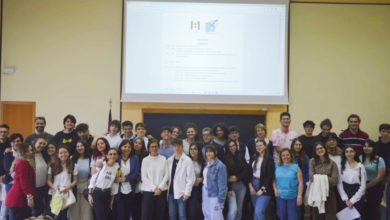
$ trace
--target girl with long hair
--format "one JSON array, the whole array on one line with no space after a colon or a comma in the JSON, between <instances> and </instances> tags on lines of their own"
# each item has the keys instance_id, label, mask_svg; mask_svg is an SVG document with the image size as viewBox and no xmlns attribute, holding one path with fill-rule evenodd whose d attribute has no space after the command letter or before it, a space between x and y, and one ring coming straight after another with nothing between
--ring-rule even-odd
<instances>
[{"instance_id":1,"label":"girl with long hair","mask_svg":"<svg viewBox=\"0 0 390 220\"><path fill-rule=\"evenodd\" d=\"M92 175L98 172L99 169L103 166L103 162L106 160L106 156L110 148L109 142L108 142L105 138L101 137L97 139L96 144L96 149L93 150L91 160L90 166L91 168L91 173Z\"/></svg>"},{"instance_id":2,"label":"girl with long hair","mask_svg":"<svg viewBox=\"0 0 390 220\"><path fill-rule=\"evenodd\" d=\"M191 196L188 201L187 206L187 211L188 215L187 216L189 220L199 220L204 218L201 214L201 192L202 192L201 188L203 180L203 178L202 174L204 166L204 162L201 150L200 143L198 142L192 142L194 143L190 144L189 151L189 157L192 159L194 167L195 175L196 179L191 192Z\"/></svg>"}]
</instances>

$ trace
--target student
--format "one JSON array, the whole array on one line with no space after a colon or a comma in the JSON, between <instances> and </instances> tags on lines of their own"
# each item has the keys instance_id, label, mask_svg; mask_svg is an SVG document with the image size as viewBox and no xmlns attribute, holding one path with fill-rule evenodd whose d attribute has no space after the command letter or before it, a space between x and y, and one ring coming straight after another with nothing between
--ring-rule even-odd
<instances>
[{"instance_id":1,"label":"student","mask_svg":"<svg viewBox=\"0 0 390 220\"><path fill-rule=\"evenodd\" d=\"M312 152L314 145L318 140L318 137L313 135L314 127L315 129L315 124L313 121L309 120L308 120L303 123L303 127L305 132L306 133L298 137L302 145L305 152L309 158L312 158L314 152Z\"/></svg>"},{"instance_id":2,"label":"student","mask_svg":"<svg viewBox=\"0 0 390 220\"><path fill-rule=\"evenodd\" d=\"M250 157L252 158L256 153L257 152L256 147L256 142L260 140L263 140L268 144L266 145L268 149L267 151L272 157L273 153L273 146L272 141L271 141L266 137L267 133L267 129L266 128L262 123L257 123L254 128L255 134L255 138L249 140L247 145Z\"/></svg>"},{"instance_id":3,"label":"student","mask_svg":"<svg viewBox=\"0 0 390 220\"><path fill-rule=\"evenodd\" d=\"M155 139L151 139L149 143L148 150L149 148L149 156L145 157L142 163L141 170L141 176L142 181L141 188L143 192L142 201L142 220L165 220L166 212L167 187L168 175L169 177L166 158L163 156L158 154L158 141Z\"/></svg>"},{"instance_id":4,"label":"student","mask_svg":"<svg viewBox=\"0 0 390 220\"><path fill-rule=\"evenodd\" d=\"M362 207L363 197L365 193L367 176L364 166L359 162L358 154L353 146L347 145L343 151L341 166L340 176L338 186L338 191L340 195L342 202L341 207L339 207L340 210L346 207L350 208L355 207L359 213L362 213Z\"/></svg>"},{"instance_id":5,"label":"student","mask_svg":"<svg viewBox=\"0 0 390 220\"><path fill-rule=\"evenodd\" d=\"M210 145L214 145L217 151L217 157L221 160L222 160L225 153L225 148L221 145L217 144L214 140L213 131L210 127L206 127L202 129L202 142L201 144L202 154L205 159L205 146Z\"/></svg>"},{"instance_id":6,"label":"student","mask_svg":"<svg viewBox=\"0 0 390 220\"><path fill-rule=\"evenodd\" d=\"M224 157L224 162L226 166L228 175L227 179L228 183L228 208L227 219L232 220L241 219L242 216L243 204L246 192L246 186L248 182L249 176L249 167L246 162L243 153L239 152L237 148L236 141L228 140L226 147L226 153Z\"/></svg>"},{"instance_id":7,"label":"student","mask_svg":"<svg viewBox=\"0 0 390 220\"><path fill-rule=\"evenodd\" d=\"M293 163L293 156L290 150L286 148L284 148L280 151L279 156L281 161L276 167L275 172L274 191L276 199L277 216L278 216L280 220L298 220L299 208L302 204L303 186L303 181L302 172L297 164Z\"/></svg>"},{"instance_id":8,"label":"student","mask_svg":"<svg viewBox=\"0 0 390 220\"><path fill-rule=\"evenodd\" d=\"M177 138L181 139L182 137L182 131L180 127L176 126L173 126L171 127L172 131L172 139L176 139Z\"/></svg>"},{"instance_id":9,"label":"student","mask_svg":"<svg viewBox=\"0 0 390 220\"><path fill-rule=\"evenodd\" d=\"M229 136L228 134L229 140L230 140L234 141L236 143L237 149L244 157L247 163L249 164L250 158L249 152L247 147L244 143L240 142L239 143L239 139L240 135L239 130L237 126L230 126L229 129Z\"/></svg>"},{"instance_id":10,"label":"student","mask_svg":"<svg viewBox=\"0 0 390 220\"><path fill-rule=\"evenodd\" d=\"M289 129L289 128L291 121L291 117L290 113L286 112L282 112L280 115L280 122L281 128L272 131L272 141L274 148L274 160L275 162L279 162L279 152L284 148L290 149L291 145L293 139L297 138L298 136L297 132L294 131Z\"/></svg>"},{"instance_id":11,"label":"student","mask_svg":"<svg viewBox=\"0 0 390 220\"><path fill-rule=\"evenodd\" d=\"M56 146L65 145L68 147L71 156L73 155L76 147L76 143L78 139L78 137L77 133L75 129L76 119L73 115L69 114L64 117L63 121L64 129L61 131L57 132L50 142Z\"/></svg>"},{"instance_id":12,"label":"student","mask_svg":"<svg viewBox=\"0 0 390 220\"><path fill-rule=\"evenodd\" d=\"M386 167L386 173L388 174L390 170L390 124L384 123L379 126L379 131L380 135L377 142L375 144L378 155L384 159Z\"/></svg>"},{"instance_id":13,"label":"student","mask_svg":"<svg viewBox=\"0 0 390 220\"><path fill-rule=\"evenodd\" d=\"M48 192L47 179L48 167L48 163L50 159L45 150L47 143L44 137L40 137L33 140L32 143L34 155L35 185L35 191L36 193L34 199L34 206L32 210L32 216L48 215L50 213L49 206L49 201L47 196Z\"/></svg>"},{"instance_id":14,"label":"student","mask_svg":"<svg viewBox=\"0 0 390 220\"><path fill-rule=\"evenodd\" d=\"M49 159L47 164L49 164L53 162L54 162L57 157L57 149L55 145L50 143L48 143L47 146L46 150L46 154L47 154Z\"/></svg>"},{"instance_id":15,"label":"student","mask_svg":"<svg viewBox=\"0 0 390 220\"><path fill-rule=\"evenodd\" d=\"M122 122L122 128L123 134L121 136L122 139L125 140L130 140L134 139L134 135L135 136L133 132L133 123L131 121L125 120L127 121Z\"/></svg>"},{"instance_id":16,"label":"student","mask_svg":"<svg viewBox=\"0 0 390 220\"><path fill-rule=\"evenodd\" d=\"M340 170L341 166L341 160L343 152L341 148L339 146L339 140L338 136L334 133L330 133L326 142L323 143L326 143L326 147L329 155L329 158L334 161L339 168Z\"/></svg>"},{"instance_id":17,"label":"student","mask_svg":"<svg viewBox=\"0 0 390 220\"><path fill-rule=\"evenodd\" d=\"M5 201L5 205L10 209L10 219L15 220L22 220L27 218L31 216L31 210L30 208L34 207L35 183L35 174L34 169L32 165L29 161L32 157L32 150L29 144L25 143L18 148L18 153L19 155L15 163L15 172L14 183L12 187L8 193Z\"/></svg>"},{"instance_id":18,"label":"student","mask_svg":"<svg viewBox=\"0 0 390 220\"><path fill-rule=\"evenodd\" d=\"M143 195L142 193L141 188L142 181L141 183L141 178L140 176L137 180L136 186L134 192L134 200L137 201L134 205L134 220L141 220ZM148 157L148 153L145 146L143 138L142 138L136 137L138 138L133 139L134 148L134 152L137 156L139 160L138 159L140 168L141 166L144 158Z\"/></svg>"},{"instance_id":19,"label":"student","mask_svg":"<svg viewBox=\"0 0 390 220\"><path fill-rule=\"evenodd\" d=\"M330 159L327 150L321 141L314 144L313 157L310 161L309 175L309 179L312 184L315 176L313 175L326 175L328 180L329 188L320 191L328 191L329 194L324 205L325 210L319 210L318 207L313 207L312 212L312 220L336 220L337 207L335 191L333 189L337 186L339 177L338 168L335 162ZM317 195L318 191L308 191L308 197L314 196L313 193Z\"/></svg>"},{"instance_id":20,"label":"student","mask_svg":"<svg viewBox=\"0 0 390 220\"><path fill-rule=\"evenodd\" d=\"M164 156L166 159L173 155L173 147L171 143L171 137L172 131L170 127L163 127L161 130L161 136L162 140L160 141L159 154L160 155Z\"/></svg>"},{"instance_id":21,"label":"student","mask_svg":"<svg viewBox=\"0 0 390 220\"><path fill-rule=\"evenodd\" d=\"M114 148L118 149L120 142L121 144L122 138L120 137L121 127L120 121L116 120L112 120L109 126L109 133L103 136L109 142L109 146L112 148Z\"/></svg>"},{"instance_id":22,"label":"student","mask_svg":"<svg viewBox=\"0 0 390 220\"><path fill-rule=\"evenodd\" d=\"M377 219L381 219L380 212L381 202L385 186L383 183L385 177L385 173L386 167L383 158L377 156L375 146L375 142L369 139L365 141L363 148L363 155L360 156L360 160L364 166L367 174L367 181L365 197L366 197L363 206L362 214L363 218L368 220Z\"/></svg>"},{"instance_id":23,"label":"student","mask_svg":"<svg viewBox=\"0 0 390 220\"><path fill-rule=\"evenodd\" d=\"M148 146L148 141L149 141L147 137L145 136L146 134L146 130L147 132L145 124L141 122L140 122L135 125L136 134L135 138L136 137L142 138L145 144L145 151L146 149L147 151L146 146Z\"/></svg>"},{"instance_id":24,"label":"student","mask_svg":"<svg viewBox=\"0 0 390 220\"><path fill-rule=\"evenodd\" d=\"M0 178L4 178L6 173L5 169L4 168L4 153L6 149L10 147L10 143L8 135L9 135L9 126L6 124L0 124ZM6 211L6 207L4 204L4 202L1 202L0 217L0 219L4 218L6 214L5 211ZM6 192L5 188L5 184L2 180L1 183L1 193L3 196L1 197L5 198Z\"/></svg>"},{"instance_id":25,"label":"student","mask_svg":"<svg viewBox=\"0 0 390 220\"><path fill-rule=\"evenodd\" d=\"M321 120L320 126L321 132L317 135L317 139L323 143L327 143L326 142L328 139L328 137L331 132L332 127L332 123L330 119L327 118L322 121Z\"/></svg>"},{"instance_id":26,"label":"student","mask_svg":"<svg viewBox=\"0 0 390 220\"><path fill-rule=\"evenodd\" d=\"M252 203L254 208L253 219L256 220L265 220L265 213L268 205L271 199L273 191L272 188L272 184L274 177L274 172L275 168L273 158L269 155L266 140L257 140L256 145L256 151L252 158L250 163L251 169L250 181L248 184L248 188L250 192Z\"/></svg>"},{"instance_id":27,"label":"student","mask_svg":"<svg viewBox=\"0 0 390 220\"><path fill-rule=\"evenodd\" d=\"M185 139L183 139L183 149L185 154L188 155L189 155L189 145L193 143L199 139L197 133L197 127L195 124L191 123L187 123L185 126Z\"/></svg>"},{"instance_id":28,"label":"student","mask_svg":"<svg viewBox=\"0 0 390 220\"><path fill-rule=\"evenodd\" d=\"M226 167L217 157L217 151L214 145L205 145L206 155L206 166L204 167L203 174L202 201L202 209L204 216L204 220L210 220L223 219L223 215L222 212L224 205L227 193L227 174Z\"/></svg>"},{"instance_id":29,"label":"student","mask_svg":"<svg viewBox=\"0 0 390 220\"><path fill-rule=\"evenodd\" d=\"M91 151L96 148L96 139L91 135L89 131L89 127L88 124L82 123L81 123L76 126L76 131L78 135L79 139L80 140L86 143L86 149L90 150ZM91 154L91 152L88 153Z\"/></svg>"},{"instance_id":30,"label":"student","mask_svg":"<svg viewBox=\"0 0 390 220\"><path fill-rule=\"evenodd\" d=\"M69 208L69 219L73 219L92 220L93 218L91 205L90 207L89 203L85 199L83 195L83 191L88 188L88 181L91 175L90 170L90 165L91 157L89 152L88 145L85 141L79 140L76 145L76 151L72 158L71 157L72 162L76 165L77 171L77 178L76 199L76 203Z\"/></svg>"},{"instance_id":31,"label":"student","mask_svg":"<svg viewBox=\"0 0 390 220\"><path fill-rule=\"evenodd\" d=\"M222 146L224 146L226 143L228 138L228 134L229 132L227 126L223 123L218 123L214 126L213 130L214 142Z\"/></svg>"},{"instance_id":32,"label":"student","mask_svg":"<svg viewBox=\"0 0 390 220\"><path fill-rule=\"evenodd\" d=\"M349 115L347 120L348 124L348 126L346 130L342 131L339 135L343 145L345 146L347 145L354 146L357 152L358 156L362 154L363 152L363 147L364 141L368 139L369 138L368 134L360 129L360 125L361 121L360 117L356 114L353 114Z\"/></svg>"},{"instance_id":33,"label":"student","mask_svg":"<svg viewBox=\"0 0 390 220\"><path fill-rule=\"evenodd\" d=\"M108 142L105 138L101 137L96 140L97 145L96 149L93 150L92 154L90 168L91 166L91 173L92 175L98 172L99 169L103 166L103 162L106 160L106 156L110 147L109 143Z\"/></svg>"},{"instance_id":34,"label":"student","mask_svg":"<svg viewBox=\"0 0 390 220\"><path fill-rule=\"evenodd\" d=\"M187 211L188 215L187 215L189 220L199 220L203 219L203 217L201 213L201 200L203 176L202 174L204 166L204 162L202 153L201 152L200 144L199 142L195 142L191 144L190 143L189 153L190 151L189 156L192 160L194 168L195 176L195 181L191 192L191 196L188 201Z\"/></svg>"},{"instance_id":35,"label":"student","mask_svg":"<svg viewBox=\"0 0 390 220\"><path fill-rule=\"evenodd\" d=\"M112 208L114 196L117 194L118 190L117 178L119 166L116 162L118 158L118 151L114 148L109 148L107 155L107 161L103 165L101 169L91 177L90 182L88 187L89 191L88 199L91 206L96 220L109 220L109 213Z\"/></svg>"},{"instance_id":36,"label":"student","mask_svg":"<svg viewBox=\"0 0 390 220\"><path fill-rule=\"evenodd\" d=\"M61 145L58 150L58 157L56 161L49 166L47 180L47 184L49 187L49 195L53 195L58 189L62 195L63 194L67 193L73 189L77 183L77 169L74 164L70 159L70 153L68 147L65 145ZM67 214L68 208L60 211L60 212L56 217L56 219L61 220L67 220Z\"/></svg>"},{"instance_id":37,"label":"student","mask_svg":"<svg viewBox=\"0 0 390 220\"><path fill-rule=\"evenodd\" d=\"M46 120L45 117L35 117L34 121L34 125L35 129L34 133L28 136L24 141L30 144L32 143L32 141L38 138L44 138L47 143L50 142L53 137L53 135L45 131L46 124Z\"/></svg>"},{"instance_id":38,"label":"student","mask_svg":"<svg viewBox=\"0 0 390 220\"><path fill-rule=\"evenodd\" d=\"M136 184L138 179L140 175L140 166L137 155L134 153L132 141L131 143L129 140L123 140L119 146L119 157L118 162L120 166L120 177L118 178L119 188L118 193L115 197L114 202L114 219L121 220L129 220L130 216L134 220L134 204L141 201L135 201L133 192L135 191Z\"/></svg>"},{"instance_id":39,"label":"student","mask_svg":"<svg viewBox=\"0 0 390 220\"><path fill-rule=\"evenodd\" d=\"M174 139L172 142L174 153L167 161L169 178L168 181L168 201L169 219L174 220L178 219L182 220L186 220L186 208L187 200L190 198L193 185L195 181L195 176L194 169L192 161L183 151L183 141L180 139Z\"/></svg>"}]
</instances>

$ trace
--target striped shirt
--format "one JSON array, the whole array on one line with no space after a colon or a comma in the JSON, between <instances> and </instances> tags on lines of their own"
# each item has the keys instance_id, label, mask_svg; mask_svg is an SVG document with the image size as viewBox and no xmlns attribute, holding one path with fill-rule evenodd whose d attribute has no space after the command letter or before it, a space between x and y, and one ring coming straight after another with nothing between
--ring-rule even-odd
<instances>
[{"instance_id":1,"label":"striped shirt","mask_svg":"<svg viewBox=\"0 0 390 220\"><path fill-rule=\"evenodd\" d=\"M359 155L361 155L363 152L363 147L364 143L369 137L367 133L359 129L357 133L353 133L348 129L341 132L339 136L344 146L348 145L353 146L355 147Z\"/></svg>"}]
</instances>

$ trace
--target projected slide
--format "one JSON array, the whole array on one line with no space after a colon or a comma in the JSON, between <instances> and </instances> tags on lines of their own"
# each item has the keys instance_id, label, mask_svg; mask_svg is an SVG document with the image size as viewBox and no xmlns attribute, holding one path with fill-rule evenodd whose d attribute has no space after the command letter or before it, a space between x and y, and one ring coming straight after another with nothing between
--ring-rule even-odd
<instances>
[{"instance_id":1,"label":"projected slide","mask_svg":"<svg viewBox=\"0 0 390 220\"><path fill-rule=\"evenodd\" d=\"M159 102L222 103L277 103L283 104L287 103L286 66L286 4L237 4L215 3L180 3L132 1L128 1L126 5L123 86L122 101Z\"/></svg>"}]
</instances>

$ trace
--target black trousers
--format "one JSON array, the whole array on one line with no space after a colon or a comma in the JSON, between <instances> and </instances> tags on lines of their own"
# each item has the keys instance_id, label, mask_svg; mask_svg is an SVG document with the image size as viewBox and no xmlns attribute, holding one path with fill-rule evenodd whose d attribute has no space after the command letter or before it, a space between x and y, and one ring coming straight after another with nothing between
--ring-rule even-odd
<instances>
[{"instance_id":1,"label":"black trousers","mask_svg":"<svg viewBox=\"0 0 390 220\"><path fill-rule=\"evenodd\" d=\"M133 198L134 196L134 205L133 203L134 209L133 220L141 220L142 210L142 201L143 195L140 191L139 193L134 193Z\"/></svg>"},{"instance_id":2,"label":"black trousers","mask_svg":"<svg viewBox=\"0 0 390 220\"><path fill-rule=\"evenodd\" d=\"M343 186L344 190L348 197L349 198L350 198L359 190L360 186L360 184L348 184L344 182L343 181ZM364 198L362 197L361 199L354 204L354 207L359 211L357 212L362 213L362 206ZM343 209L347 207L344 201L341 205L342 205L341 209Z\"/></svg>"},{"instance_id":3,"label":"black trousers","mask_svg":"<svg viewBox=\"0 0 390 220\"><path fill-rule=\"evenodd\" d=\"M48 194L48 188L46 185L41 187L36 188L34 199L34 206L32 210L32 215L36 217L40 215L45 215L50 214L50 201L47 196Z\"/></svg>"},{"instance_id":4,"label":"black trousers","mask_svg":"<svg viewBox=\"0 0 390 220\"><path fill-rule=\"evenodd\" d=\"M93 192L93 211L95 219L96 220L108 220L109 218L110 210L111 196L111 192L109 191L104 191L95 188Z\"/></svg>"},{"instance_id":5,"label":"black trousers","mask_svg":"<svg viewBox=\"0 0 390 220\"><path fill-rule=\"evenodd\" d=\"M166 216L167 195L167 191L163 191L159 196L154 196L154 192L148 192L144 191L143 193L142 202L142 220L165 220Z\"/></svg>"},{"instance_id":6,"label":"black trousers","mask_svg":"<svg viewBox=\"0 0 390 220\"><path fill-rule=\"evenodd\" d=\"M202 210L201 203L202 187L200 186L194 186L192 189L191 196L188 201L187 204L187 219L190 220L203 220Z\"/></svg>"},{"instance_id":7,"label":"black trousers","mask_svg":"<svg viewBox=\"0 0 390 220\"><path fill-rule=\"evenodd\" d=\"M114 201L114 205L113 218L116 220L129 220L129 218L131 215L133 220L134 218L134 197L133 193L126 194L118 193L115 197Z\"/></svg>"},{"instance_id":8,"label":"black trousers","mask_svg":"<svg viewBox=\"0 0 390 220\"><path fill-rule=\"evenodd\" d=\"M380 216L380 205L384 192L384 188L385 188L383 183L379 183L374 186L368 189L366 189L366 200L363 205L363 216L362 220L368 220L381 219Z\"/></svg>"},{"instance_id":9,"label":"black trousers","mask_svg":"<svg viewBox=\"0 0 390 220\"><path fill-rule=\"evenodd\" d=\"M13 220L23 220L31 216L31 209L28 207L24 207L26 208L10 208L10 212L11 218Z\"/></svg>"}]
</instances>

